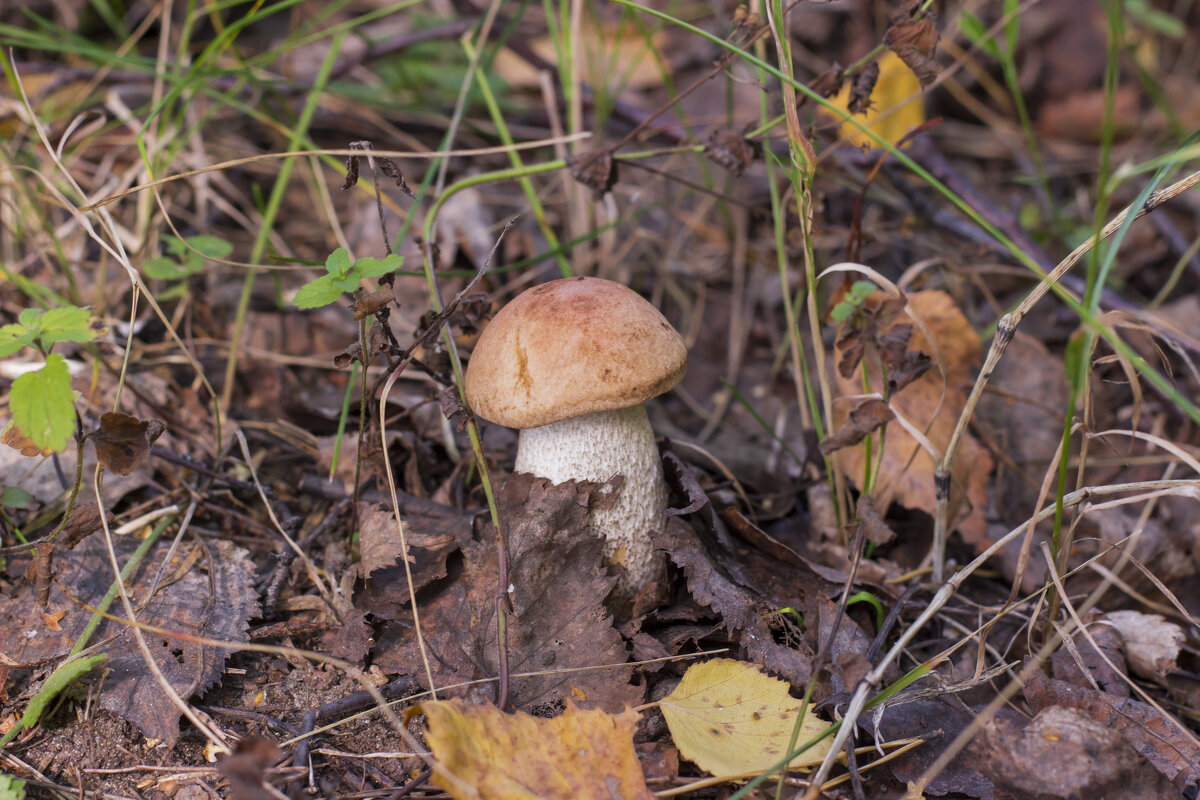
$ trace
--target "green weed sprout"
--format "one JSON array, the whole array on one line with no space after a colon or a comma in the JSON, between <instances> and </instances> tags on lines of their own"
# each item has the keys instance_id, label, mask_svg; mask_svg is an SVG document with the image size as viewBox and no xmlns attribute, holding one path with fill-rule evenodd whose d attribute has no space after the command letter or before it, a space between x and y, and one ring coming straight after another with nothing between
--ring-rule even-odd
<instances>
[{"instance_id":1,"label":"green weed sprout","mask_svg":"<svg viewBox=\"0 0 1200 800\"><path fill-rule=\"evenodd\" d=\"M362 279L382 276L399 269L403 262L403 258L393 253L382 259L367 257L352 260L348 251L340 247L331 253L325 263L327 274L316 279L301 287L292 302L298 308L313 308L325 306L337 300L343 293L356 291Z\"/></svg>"},{"instance_id":2,"label":"green weed sprout","mask_svg":"<svg viewBox=\"0 0 1200 800\"><path fill-rule=\"evenodd\" d=\"M142 265L146 277L162 280L178 280L202 271L207 259L225 259L231 254L233 247L231 243L220 238L207 235L196 235L184 239L172 238L167 241L166 246L170 254L149 259Z\"/></svg>"},{"instance_id":3,"label":"green weed sprout","mask_svg":"<svg viewBox=\"0 0 1200 800\"><path fill-rule=\"evenodd\" d=\"M860 280L855 282L844 296L835 306L829 314L832 321L839 323L854 315L865 300L871 294L879 288L873 283L865 280Z\"/></svg>"},{"instance_id":4,"label":"green weed sprout","mask_svg":"<svg viewBox=\"0 0 1200 800\"><path fill-rule=\"evenodd\" d=\"M12 419L5 433L14 426L40 450L63 451L75 430L76 416L68 366L62 355L52 352L54 345L63 342L88 342L103 334L105 329L88 308L71 306L46 310L27 308L20 313L17 323L0 327L0 358L8 357L25 347L34 347L46 360L41 368L21 375L13 381L9 397L9 403Z\"/></svg>"}]
</instances>

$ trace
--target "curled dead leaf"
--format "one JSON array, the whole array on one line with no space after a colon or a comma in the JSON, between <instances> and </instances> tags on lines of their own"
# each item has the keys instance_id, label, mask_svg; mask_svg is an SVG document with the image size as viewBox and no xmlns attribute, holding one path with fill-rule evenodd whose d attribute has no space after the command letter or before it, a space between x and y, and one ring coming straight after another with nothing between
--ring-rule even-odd
<instances>
[{"instance_id":1,"label":"curled dead leaf","mask_svg":"<svg viewBox=\"0 0 1200 800\"><path fill-rule=\"evenodd\" d=\"M819 444L820 450L825 455L859 444L869 435L886 423L894 419L895 415L883 400L876 398L868 398L858 402L849 413L842 427Z\"/></svg>"},{"instance_id":2,"label":"curled dead leaf","mask_svg":"<svg viewBox=\"0 0 1200 800\"><path fill-rule=\"evenodd\" d=\"M611 152L607 150L598 150L579 154L568 160L572 177L578 182L591 189L594 195L598 198L609 192L618 180L618 170Z\"/></svg>"},{"instance_id":3,"label":"curled dead leaf","mask_svg":"<svg viewBox=\"0 0 1200 800\"><path fill-rule=\"evenodd\" d=\"M938 34L933 16L927 13L921 19L911 19L907 13L902 11L899 20L894 22L884 35L884 42L912 71L917 76L922 88L926 88L936 80L938 69L934 60L938 42Z\"/></svg>"},{"instance_id":4,"label":"curled dead leaf","mask_svg":"<svg viewBox=\"0 0 1200 800\"><path fill-rule=\"evenodd\" d=\"M42 449L37 447L31 439L23 433L21 429L11 420L0 435L0 442L15 450L19 451L22 456L31 457L39 456L44 457L51 455L54 451L50 448Z\"/></svg>"},{"instance_id":5,"label":"curled dead leaf","mask_svg":"<svg viewBox=\"0 0 1200 800\"><path fill-rule=\"evenodd\" d=\"M880 76L880 65L876 62L872 62L862 69L852 80L848 104L848 111L852 114L863 114L870 108L871 95Z\"/></svg>"},{"instance_id":6,"label":"curled dead leaf","mask_svg":"<svg viewBox=\"0 0 1200 800\"><path fill-rule=\"evenodd\" d=\"M762 149L760 144L732 131L718 128L711 133L705 145L705 154L710 160L736 176L740 176L754 161L762 156Z\"/></svg>"},{"instance_id":7,"label":"curled dead leaf","mask_svg":"<svg viewBox=\"0 0 1200 800\"><path fill-rule=\"evenodd\" d=\"M156 420L144 420L137 417L119 412L109 412L102 415L99 428L89 434L95 448L98 461L109 471L124 476L128 475L148 459L151 446L165 430L165 424Z\"/></svg>"}]
</instances>

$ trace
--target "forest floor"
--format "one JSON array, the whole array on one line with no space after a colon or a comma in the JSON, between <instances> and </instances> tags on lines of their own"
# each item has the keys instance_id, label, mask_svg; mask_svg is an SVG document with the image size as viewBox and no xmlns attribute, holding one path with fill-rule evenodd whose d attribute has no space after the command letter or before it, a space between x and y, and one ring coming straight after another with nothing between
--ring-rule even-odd
<instances>
[{"instance_id":1,"label":"forest floor","mask_svg":"<svg viewBox=\"0 0 1200 800\"><path fill-rule=\"evenodd\" d=\"M57 0L0 8L5 79L0 109L0 798L514 797L1197 798L1200 787L1200 179L1200 3L1103 0L707 3L311 0L210 4ZM494 316L525 290L568 275L604 278L630 288L661 313L687 346L686 375L645 403L669 495L641 536L652 559L641 571L614 564L594 515L654 484L600 472L562 483L514 471L518 433L472 413L463 374ZM665 351L631 354L628 322L585 341L556 319L542 338L601 355L594 380L555 360L571 391L604 383L615 364L656 365Z\"/></svg>"}]
</instances>

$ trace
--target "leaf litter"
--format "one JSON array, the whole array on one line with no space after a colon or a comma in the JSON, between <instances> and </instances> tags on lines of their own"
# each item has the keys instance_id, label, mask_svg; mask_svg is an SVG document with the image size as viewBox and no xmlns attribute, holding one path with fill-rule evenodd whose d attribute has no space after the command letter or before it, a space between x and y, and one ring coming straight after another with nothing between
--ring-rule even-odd
<instances>
[{"instance_id":1,"label":"leaf litter","mask_svg":"<svg viewBox=\"0 0 1200 800\"><path fill-rule=\"evenodd\" d=\"M933 457L945 448L979 364L981 335L1027 288L978 231L924 196L928 188L874 156L826 146L836 135L823 111L807 127L823 159L811 242L784 235L786 254L756 212L736 223L737 235L685 203L625 214L635 199L663 197L656 181L702 187L705 177L675 155L671 167L630 178L617 164L636 147L703 142L740 202L767 208L765 167L779 152L758 145L760 85L657 30L652 37L621 36L620 52L636 52L637 79L602 102L615 125L635 128L582 147L571 163L597 197L595 242L563 244L564 257L581 272L617 275L696 336L684 398L664 398L653 410L685 457L666 460L676 474L675 513L652 535L673 564L668 578L629 608L609 607L614 575L582 521L607 490L550 486L517 475L500 480L501 538L481 509L487 504L470 457L474 424L450 382L455 358L437 337L447 317L465 355L489 308L527 282L543 280L538 264L493 272L478 285L488 294L439 317L422 279L399 275L347 297L346 306L283 314L261 285L248 300L245 346L223 411L250 437L262 496L244 464L217 456L216 418L181 353L163 357L161 324L147 313L128 329L130 395L117 403L109 368L121 360L105 339L94 358L101 389L72 380L100 456L107 508L121 520L197 501L193 528L151 548L128 586L156 661L177 694L243 743L218 768L190 781L145 770L204 764L196 729L181 723L118 620L104 620L91 639L108 655L95 674L71 674L64 688L47 681L112 580L97 506L77 505L55 543L39 540L31 556L16 529L35 536L55 528L66 507L75 454L33 462L37 444L8 427L1 480L0 731L57 693L39 727L18 734L11 752L67 788L162 796L399 793L424 787L428 766L382 714L346 721L375 704L363 681L392 701L435 687L453 706L424 701L433 731L454 726L458 753L428 739L448 773L486 787L496 769L569 776L573 787L543 793L645 796L643 772L657 784L679 790L699 769L652 706L640 716L624 709L678 695L705 669L757 675L772 684L775 703L793 709L804 683L813 681L815 713L833 717L936 588L920 584L933 509ZM1200 516L1186 492L1153 497L1148 504L1066 510L1072 599L1116 577L1100 608L1084 613L1086 625L1025 678L1024 694L971 733L1014 665L1046 639L1020 595L1046 586L1039 547L1021 543L958 587L960 594L885 673L885 683L922 664L933 672L858 719L861 743L920 737L923 744L880 769L861 769L840 796L1175 797L1196 792L1194 730L1178 720L1198 704L1194 580ZM990 55L998 49L959 31L957 11L944 20L899 4L867 26L855 14L808 15L791 33L809 49L798 76L867 119L889 141L900 141L931 116L907 150L1014 240L1064 248L1091 223L1089 185L1076 179L1094 159L1108 98L1098 88L1107 38L1083 3L1036 4L1021 15L1014 67L1053 182L1033 189L1013 179L1040 170L994 132L1014 125ZM950 483L960 564L1035 514L1068 420L1090 431L1127 427L1175 441L1186 453L1196 437L1176 409L1130 375L1101 345L1086 401L1069 410L1062 353L1074 323L1057 311L1029 320L987 386L961 444ZM913 314L873 298L835 338L837 417L819 451L789 379L782 300L797 284L801 246L834 261L850 239L865 261L905 287ZM163 207L188 239L247 253L258 231L239 228L232 210L260 206L238 194L262 175L237 167L162 186ZM240 298L217 264L151 286L205 370L218 372ZM1133 229L1104 293L1135 306L1195 268L1186 258L1195 223L1179 207ZM448 196L429 245L441 291L468 277L455 269L484 263L495 223L514 205L483 182ZM1119 333L1195 396L1186 290L1141 316L1121 317ZM1162 478L1162 452L1097 439L1067 454L1080 487ZM300 269L342 243L314 225L312 197L284 192L271 255ZM340 408L356 409L361 362L416 365L388 400L384 436L371 408L361 455ZM1128 80L1115 90L1114 128L1131 163L1162 154L1130 136L1168 128L1141 88ZM548 231L584 233L590 223L554 199L514 230L502 263L556 250ZM1142 77L1193 31L1170 32L1170 15L1150 7L1128 20ZM93 246L61 224L54 233L88 264L78 275L83 295L126 297L127 287L102 284ZM412 213L411 161L372 155L389 193L370 199ZM505 608L513 714L486 705L498 696L497 608ZM541 33L498 17L515 44L500 53L552 75L551 48L516 57L523 40ZM60 287L61 279L16 231L23 279ZM718 74L684 97L657 97L661 66L681 77ZM488 464L501 479L514 435L482 430ZM471 742L516 729L531 743L482 758ZM745 8L726 21L737 42L768 33L767 22ZM512 165L495 153L451 165L450 180ZM872 491L833 500L825 487L827 453L844 480ZM389 457L409 545L400 552L386 478ZM419 364L403 352L391 325L424 332ZM339 76L369 67L371 48L347 49ZM258 141L213 105L222 136ZM932 778L926 773L961 735L974 737ZM729 108L730 118L691 130L694 113ZM18 287L0 290L5 314L27 304ZM574 760L599 741L620 759ZM358 255L376 253L357 225L348 247ZM363 189L332 194L339 219ZM746 401L722 407L713 387L728 386ZM248 639L279 646L271 653L234 652ZM146 227L114 202L124 232ZM503 97L527 133L521 95ZM347 162L346 187L357 179L363 147ZM578 87L585 110L597 101L586 75ZM126 559L140 539L118 536L118 559ZM418 608L411 607L403 560L412 566ZM984 4L985 29L1003 16L1000 4ZM354 321L371 317L365 354ZM324 482L341 440L337 485ZM1171 332L1152 343L1139 320ZM433 145L407 118L397 129ZM301 651L347 665L314 667ZM1186 100L1186 74L1165 87ZM300 277L278 272L283 291L295 290ZM48 423L36 431L61 441L64 429ZM792 261L781 293L776 262ZM963 117L962 107L982 112L983 126Z\"/></svg>"}]
</instances>

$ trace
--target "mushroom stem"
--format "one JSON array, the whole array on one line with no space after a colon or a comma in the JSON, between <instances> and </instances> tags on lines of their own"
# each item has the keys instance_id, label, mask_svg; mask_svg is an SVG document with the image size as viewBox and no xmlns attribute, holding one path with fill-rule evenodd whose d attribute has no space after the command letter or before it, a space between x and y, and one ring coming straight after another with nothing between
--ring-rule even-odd
<instances>
[{"instance_id":1,"label":"mushroom stem","mask_svg":"<svg viewBox=\"0 0 1200 800\"><path fill-rule=\"evenodd\" d=\"M609 509L593 512L588 525L605 537L605 557L624 568L624 573L613 592L619 598L629 599L648 583L659 576L661 558L655 558L649 532L662 526L668 495L655 438L644 407L640 405L591 413L520 431L515 470L546 478L555 483L576 480L604 482L619 473L625 478L619 497Z\"/></svg>"}]
</instances>

